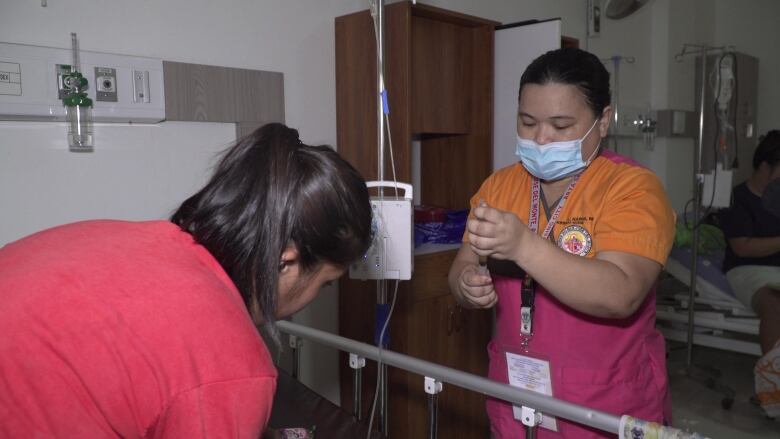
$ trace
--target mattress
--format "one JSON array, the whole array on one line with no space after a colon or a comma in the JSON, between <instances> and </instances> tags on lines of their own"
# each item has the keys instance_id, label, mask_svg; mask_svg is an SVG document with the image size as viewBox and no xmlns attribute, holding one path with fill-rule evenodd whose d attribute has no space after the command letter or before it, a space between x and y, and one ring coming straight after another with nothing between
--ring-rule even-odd
<instances>
[{"instance_id":1,"label":"mattress","mask_svg":"<svg viewBox=\"0 0 780 439\"><path fill-rule=\"evenodd\" d=\"M710 253L697 255L697 273L696 290L701 300L711 304L717 308L739 309L747 311L745 306L738 300L725 275L721 270L724 254L721 250ZM690 286L690 269L692 265L692 253L690 248L682 247L674 247L671 252L667 262L666 271L686 285Z\"/></svg>"}]
</instances>

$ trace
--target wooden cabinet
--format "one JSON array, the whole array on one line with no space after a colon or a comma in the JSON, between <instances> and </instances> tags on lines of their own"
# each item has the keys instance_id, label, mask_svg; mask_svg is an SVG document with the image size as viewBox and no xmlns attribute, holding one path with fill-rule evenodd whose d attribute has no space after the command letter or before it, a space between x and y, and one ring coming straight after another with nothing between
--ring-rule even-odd
<instances>
[{"instance_id":1,"label":"wooden cabinet","mask_svg":"<svg viewBox=\"0 0 780 439\"><path fill-rule=\"evenodd\" d=\"M420 141L421 178L417 189L423 204L455 209L468 207L468 201L491 171L493 115L493 39L495 22L423 5L400 2L385 7L385 72L390 108L390 126L397 179L404 182L411 182L412 140ZM399 352L483 376L487 373L486 345L491 334L491 312L464 310L457 306L448 289L447 274L456 250L417 256L412 280L400 284L397 303L390 325L390 349ZM369 180L377 179L376 47L372 21L368 11L337 17L335 25L338 151ZM390 367L389 374L389 434L395 438L425 437L427 430L427 396L423 389L423 377ZM439 438L484 438L489 434L483 395L446 384L439 398ZM373 344L377 282L343 279L340 283L339 315L340 335ZM341 368L342 408L352 410L353 380L344 353ZM369 364L363 376L363 407L366 417L370 409L376 377L374 364ZM384 175L392 176L388 157Z\"/></svg>"}]
</instances>

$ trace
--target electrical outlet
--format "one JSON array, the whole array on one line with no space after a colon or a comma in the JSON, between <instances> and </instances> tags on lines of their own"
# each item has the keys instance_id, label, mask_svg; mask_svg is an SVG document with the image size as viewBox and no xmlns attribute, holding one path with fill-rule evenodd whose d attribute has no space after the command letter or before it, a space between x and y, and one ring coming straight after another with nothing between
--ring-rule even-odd
<instances>
[{"instance_id":1,"label":"electrical outlet","mask_svg":"<svg viewBox=\"0 0 780 439\"><path fill-rule=\"evenodd\" d=\"M133 70L133 101L137 103L149 103L150 99L149 92L150 92L149 81L149 71Z\"/></svg>"}]
</instances>

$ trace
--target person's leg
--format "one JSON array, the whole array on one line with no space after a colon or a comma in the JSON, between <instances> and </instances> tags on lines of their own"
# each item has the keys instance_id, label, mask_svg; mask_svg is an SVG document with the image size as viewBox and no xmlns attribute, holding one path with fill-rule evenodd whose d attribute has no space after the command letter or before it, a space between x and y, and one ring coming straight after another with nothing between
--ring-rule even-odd
<instances>
[{"instance_id":1,"label":"person's leg","mask_svg":"<svg viewBox=\"0 0 780 439\"><path fill-rule=\"evenodd\" d=\"M762 352L764 354L771 350L780 338L780 290L765 286L757 290L752 297L752 306L758 315L760 320L759 329L759 336Z\"/></svg>"}]
</instances>

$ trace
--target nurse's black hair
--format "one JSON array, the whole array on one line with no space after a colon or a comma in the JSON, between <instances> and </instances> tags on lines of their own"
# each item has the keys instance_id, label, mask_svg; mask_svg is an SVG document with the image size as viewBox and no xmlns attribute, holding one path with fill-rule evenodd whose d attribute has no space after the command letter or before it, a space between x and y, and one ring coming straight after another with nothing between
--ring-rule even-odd
<instances>
[{"instance_id":1,"label":"nurse's black hair","mask_svg":"<svg viewBox=\"0 0 780 439\"><path fill-rule=\"evenodd\" d=\"M598 57L586 51L575 48L563 48L550 51L536 58L526 69L521 77L518 95L519 100L524 85L529 84L544 85L550 83L557 83L573 85L577 87L583 95L588 105L596 117L601 117L603 110L611 103L610 82L610 75Z\"/></svg>"},{"instance_id":2,"label":"nurse's black hair","mask_svg":"<svg viewBox=\"0 0 780 439\"><path fill-rule=\"evenodd\" d=\"M264 125L239 141L224 153L209 182L200 190L184 202L172 216L171 221L190 234L213 255L237 286L256 324L262 318L274 339L278 340L278 333L274 325L282 252L293 244L299 253L299 268L302 275L311 274L324 262L346 267L366 251L371 241L371 210L368 191L363 178L353 167L328 146L309 146L300 142L297 131L279 123Z\"/></svg>"},{"instance_id":3,"label":"nurse's black hair","mask_svg":"<svg viewBox=\"0 0 780 439\"><path fill-rule=\"evenodd\" d=\"M762 162L767 162L771 169L773 169L780 164L780 130L771 130L759 139L759 143L754 153L753 160L753 168L758 169Z\"/></svg>"}]
</instances>

